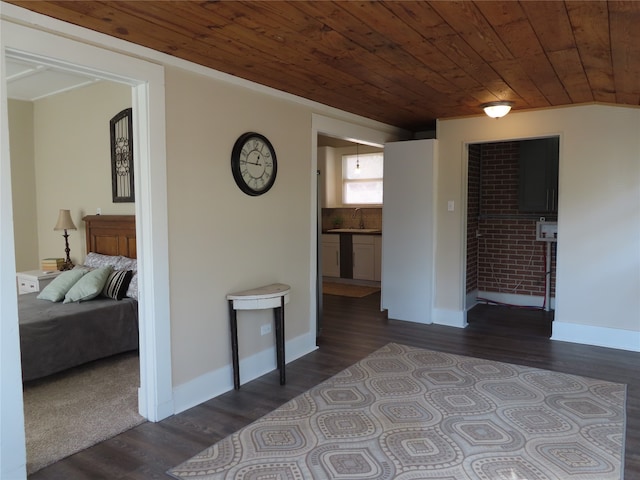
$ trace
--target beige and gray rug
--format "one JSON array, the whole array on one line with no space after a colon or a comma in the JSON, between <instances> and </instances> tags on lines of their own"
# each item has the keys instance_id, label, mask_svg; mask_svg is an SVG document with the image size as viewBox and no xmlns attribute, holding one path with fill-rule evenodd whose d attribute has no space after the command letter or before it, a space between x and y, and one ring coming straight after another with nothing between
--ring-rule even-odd
<instances>
[{"instance_id":1,"label":"beige and gray rug","mask_svg":"<svg viewBox=\"0 0 640 480\"><path fill-rule=\"evenodd\" d=\"M356 479L525 480L621 480L623 468L626 386L599 380L394 344L389 344L359 362L169 471L170 475L180 479L292 480L315 479Z\"/></svg>"},{"instance_id":2,"label":"beige and gray rug","mask_svg":"<svg viewBox=\"0 0 640 480\"><path fill-rule=\"evenodd\" d=\"M139 358L137 352L131 352L90 363L44 379L28 382L24 390L25 425L27 452L27 472L31 474L50 464L129 429L144 422L144 418L138 414L137 390L139 385Z\"/></svg>"}]
</instances>

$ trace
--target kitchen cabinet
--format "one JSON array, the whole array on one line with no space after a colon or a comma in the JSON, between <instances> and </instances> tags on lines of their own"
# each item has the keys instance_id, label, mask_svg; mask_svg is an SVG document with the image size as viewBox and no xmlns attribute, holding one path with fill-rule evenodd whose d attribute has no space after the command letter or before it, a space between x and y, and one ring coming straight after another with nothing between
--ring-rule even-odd
<instances>
[{"instance_id":1,"label":"kitchen cabinet","mask_svg":"<svg viewBox=\"0 0 640 480\"><path fill-rule=\"evenodd\" d=\"M322 275L326 277L336 277L359 280L380 281L381 275L381 235L374 235L343 233L339 234L323 234L321 239L322 257Z\"/></svg>"},{"instance_id":2,"label":"kitchen cabinet","mask_svg":"<svg viewBox=\"0 0 640 480\"><path fill-rule=\"evenodd\" d=\"M321 246L322 248L322 272L323 276L332 277L340 277L340 234L322 234Z\"/></svg>"},{"instance_id":3,"label":"kitchen cabinet","mask_svg":"<svg viewBox=\"0 0 640 480\"><path fill-rule=\"evenodd\" d=\"M353 268L352 273L352 278L360 280L374 280L375 263L374 258L374 254L375 250L374 245L374 236L368 235L353 235L352 242L352 264Z\"/></svg>"},{"instance_id":4,"label":"kitchen cabinet","mask_svg":"<svg viewBox=\"0 0 640 480\"><path fill-rule=\"evenodd\" d=\"M538 212L555 213L558 209L558 182L559 160L559 137L551 137L542 139L526 140L519 142L520 147L519 172L519 211L524 212Z\"/></svg>"}]
</instances>

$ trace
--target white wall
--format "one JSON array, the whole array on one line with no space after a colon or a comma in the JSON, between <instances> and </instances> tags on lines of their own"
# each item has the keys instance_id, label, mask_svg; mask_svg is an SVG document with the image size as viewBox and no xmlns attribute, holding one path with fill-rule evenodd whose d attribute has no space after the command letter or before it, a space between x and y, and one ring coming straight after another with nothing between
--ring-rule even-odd
<instances>
[{"instance_id":1,"label":"white wall","mask_svg":"<svg viewBox=\"0 0 640 480\"><path fill-rule=\"evenodd\" d=\"M389 318L428 324L433 322L434 260L436 177L435 160L437 156L438 140L417 140L401 142L389 142L385 146L382 258L382 292L381 299L382 307L388 310Z\"/></svg>"},{"instance_id":2,"label":"white wall","mask_svg":"<svg viewBox=\"0 0 640 480\"><path fill-rule=\"evenodd\" d=\"M174 385L180 385L208 372L228 365L231 357L228 330L228 306L225 294L273 283L291 284L291 300L286 309L286 340L302 336L313 336L305 349L315 344L315 328L307 312L311 301L309 283L309 232L316 219L309 216L311 206L311 146L309 132L312 120L306 108L171 67L166 73L167 105L167 148L171 283L173 372ZM230 170L230 155L235 140L248 130L264 134L275 147L278 163L277 178L272 189L262 196L252 197L245 194L237 187ZM245 358L273 345L273 336L260 336L260 324L272 323L273 311L239 312L240 357ZM269 370L275 368L275 357L264 366ZM241 381L247 380L247 369Z\"/></svg>"},{"instance_id":3,"label":"white wall","mask_svg":"<svg viewBox=\"0 0 640 480\"><path fill-rule=\"evenodd\" d=\"M316 164L313 125L315 109L178 68L166 68L167 114L167 157L172 336L171 340L173 381L178 411L226 390L231 386L229 319L227 294L272 283L284 283L291 286L291 299L286 309L287 362L316 348L315 288L316 230ZM256 197L247 196L235 184L230 167L230 155L235 140L246 131L255 131L266 136L275 147L279 170L274 186L266 194ZM260 325L273 323L273 311L238 311L241 383L275 369L275 343L272 335L260 336ZM384 139L394 138L387 133L377 133Z\"/></svg>"},{"instance_id":4,"label":"white wall","mask_svg":"<svg viewBox=\"0 0 640 480\"><path fill-rule=\"evenodd\" d=\"M43 99L34 102L34 145L39 255L32 260L32 268L38 268L41 257L64 257L64 240L61 232L53 230L60 209L70 209L72 218L78 230L69 232L70 257L74 263L81 263L87 254L83 216L96 214L96 208L101 208L102 214L135 214L134 203L112 203L110 136L109 120L124 109L131 107L131 86L105 81Z\"/></svg>"},{"instance_id":5,"label":"white wall","mask_svg":"<svg viewBox=\"0 0 640 480\"><path fill-rule=\"evenodd\" d=\"M21 271L33 269L37 266L39 256L38 247L37 213L35 175L33 112L33 102L9 100L8 105L10 145L11 151L11 177L13 204L13 216L14 236L16 248L15 254L16 270Z\"/></svg>"},{"instance_id":6,"label":"white wall","mask_svg":"<svg viewBox=\"0 0 640 480\"><path fill-rule=\"evenodd\" d=\"M15 15L21 24L31 23L51 32L60 29L66 38L87 38L90 44L100 44L134 56L119 59L89 45L68 40L43 43L41 33L28 34L25 27L9 27L3 20L3 44L15 49L58 58L54 45L65 42L63 58L94 69L97 58L103 62L107 78L119 78L135 84L150 77L150 89L135 87L134 105L148 121L141 126L142 134L150 131L149 143L140 144L146 159L136 177L141 206L137 205L139 243L143 244L143 278L140 311L143 334L156 340L148 345L141 340L141 358L157 357L155 365L142 361L141 381L154 395L154 384L163 384L160 373L173 371L173 399L145 398L146 411L157 412L170 404L178 411L227 390L232 387L226 293L278 280L292 285L291 303L287 307L287 361L315 348L315 293L316 221L316 136L321 133L344 134L378 143L395 139L400 130L225 75L155 52L34 14L3 4L3 15ZM228 160L234 140L247 130L257 130L269 137L277 150L280 165L275 187L265 195L257 198L245 196L234 184ZM271 312L249 312L241 317L240 351L243 382L275 367L274 340L257 335L260 323L272 320ZM15 336L2 336L4 388L5 370L11 374L13 387L19 373L14 364L10 370L4 368L17 361ZM15 291L10 297L1 296L2 329L16 333ZM3 430L1 439L18 438L18 446L1 450L14 456L10 468L20 468L20 438L14 428L22 419L18 415L10 430ZM3 387L2 424L19 404L18 392L7 392ZM15 285L12 269L3 270L2 286ZM4 207L12 202L3 197L0 204L3 224L12 218ZM0 236L3 256L10 251L13 258L13 245ZM163 253L165 231L171 232L166 256L154 256L153 252ZM3 149L0 158L3 172L7 171L8 152ZM161 83L157 65L169 66L165 84L164 68ZM158 144L157 130L161 125L167 141ZM168 330L171 320L170 342L165 344L160 337ZM154 63L141 62L138 69L135 58L150 58ZM164 279L170 288L165 296ZM168 257L169 269L163 268Z\"/></svg>"},{"instance_id":7,"label":"white wall","mask_svg":"<svg viewBox=\"0 0 640 480\"><path fill-rule=\"evenodd\" d=\"M20 353L19 342L19 331L17 327L17 293L15 273L15 258L12 205L11 168L9 150L9 141L7 105L5 89L4 56L0 54L0 221L0 309L0 467L0 478L19 479L26 478L26 462L24 422L22 403L22 385L19 364Z\"/></svg>"},{"instance_id":8,"label":"white wall","mask_svg":"<svg viewBox=\"0 0 640 480\"><path fill-rule=\"evenodd\" d=\"M328 208L338 207L341 203L341 192L338 188L338 179L336 155L336 149L332 147L319 147L317 155L318 161L318 169L321 173L321 182L319 186L320 190L321 206Z\"/></svg>"},{"instance_id":9,"label":"white wall","mask_svg":"<svg viewBox=\"0 0 640 480\"><path fill-rule=\"evenodd\" d=\"M109 82L103 82L32 102L9 101L9 129L11 142L12 188L17 271L40 268L40 259L48 257L61 257L65 255L62 233L53 230L60 208L69 209L78 231L68 231L72 262L81 263L86 255L85 228L82 219L84 215L95 214L97 208L101 208L103 214L134 214L134 203L113 203L111 189L110 148L109 120L122 110L131 106L131 87Z\"/></svg>"},{"instance_id":10,"label":"white wall","mask_svg":"<svg viewBox=\"0 0 640 480\"><path fill-rule=\"evenodd\" d=\"M443 314L464 315L464 242L466 170L466 144L490 141L553 135L560 135L560 155L556 307L553 338L640 351L640 215L640 109L609 106L590 105L510 114L503 119L495 120L484 116L440 121L438 127L440 151L439 159L436 270L436 308ZM454 212L447 212L447 203L453 199L458 207Z\"/></svg>"}]
</instances>

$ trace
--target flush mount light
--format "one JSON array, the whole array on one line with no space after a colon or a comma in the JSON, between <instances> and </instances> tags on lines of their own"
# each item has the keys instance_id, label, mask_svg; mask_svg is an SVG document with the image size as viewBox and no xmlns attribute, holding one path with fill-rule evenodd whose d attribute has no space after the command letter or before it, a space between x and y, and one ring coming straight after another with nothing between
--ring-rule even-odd
<instances>
[{"instance_id":1,"label":"flush mount light","mask_svg":"<svg viewBox=\"0 0 640 480\"><path fill-rule=\"evenodd\" d=\"M481 105L487 115L492 118L500 118L506 115L511 109L514 103L509 101L494 101L496 102L491 102Z\"/></svg>"}]
</instances>

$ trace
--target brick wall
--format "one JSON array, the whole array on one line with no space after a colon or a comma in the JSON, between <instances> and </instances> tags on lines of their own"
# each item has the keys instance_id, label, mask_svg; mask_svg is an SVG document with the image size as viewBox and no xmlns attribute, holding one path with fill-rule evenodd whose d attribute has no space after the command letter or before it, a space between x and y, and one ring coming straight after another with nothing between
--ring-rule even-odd
<instances>
[{"instance_id":1,"label":"brick wall","mask_svg":"<svg viewBox=\"0 0 640 480\"><path fill-rule=\"evenodd\" d=\"M520 213L518 209L518 169L519 149L518 142L502 142L472 146L480 149L480 173L475 173L476 152L470 148L470 158L469 165L470 179L479 184L477 200L470 197L477 195L469 183L469 212L468 225L475 225L474 231L467 229L468 245L468 257L477 258L477 272L470 271L474 267L473 262L467 262L467 292L472 291L476 288L481 291L537 296L545 296L545 267L546 243L535 241L536 221L542 216L551 221L557 220L545 213ZM551 297L555 292L555 245L552 245ZM476 230L481 235L475 243L470 237L475 236ZM469 277L476 278L475 285L469 283ZM479 175L479 182L475 180Z\"/></svg>"},{"instance_id":2,"label":"brick wall","mask_svg":"<svg viewBox=\"0 0 640 480\"><path fill-rule=\"evenodd\" d=\"M468 191L467 210L468 214L467 227L467 233L466 294L478 289L478 264L479 242L476 234L479 229L480 201L480 176L481 154L481 144L469 145L468 160Z\"/></svg>"}]
</instances>

